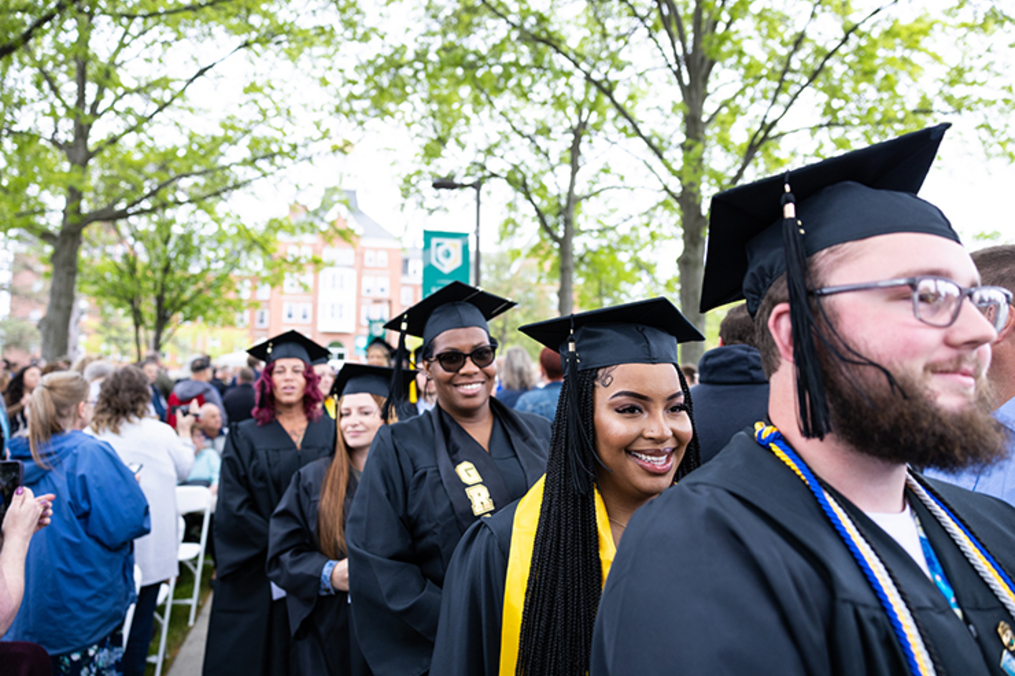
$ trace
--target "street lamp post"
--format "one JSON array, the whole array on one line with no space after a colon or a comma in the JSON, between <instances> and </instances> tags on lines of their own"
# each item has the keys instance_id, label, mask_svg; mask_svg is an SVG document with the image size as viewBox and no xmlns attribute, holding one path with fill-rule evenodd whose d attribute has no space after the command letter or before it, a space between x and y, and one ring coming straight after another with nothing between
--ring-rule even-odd
<instances>
[{"instance_id":1,"label":"street lamp post","mask_svg":"<svg viewBox=\"0 0 1015 676\"><path fill-rule=\"evenodd\" d=\"M480 241L480 212L482 179L478 179L470 183L461 183L449 178L447 179L437 179L432 182L432 188L440 190L455 190L467 188L475 189L476 193L475 265L474 284L477 287L481 286L481 264Z\"/></svg>"}]
</instances>

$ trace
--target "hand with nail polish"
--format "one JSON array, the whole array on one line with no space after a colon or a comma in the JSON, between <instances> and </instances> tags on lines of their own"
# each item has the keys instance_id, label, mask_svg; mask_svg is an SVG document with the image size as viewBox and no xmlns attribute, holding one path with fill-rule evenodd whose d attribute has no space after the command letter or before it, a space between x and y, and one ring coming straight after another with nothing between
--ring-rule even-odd
<instances>
[{"instance_id":1,"label":"hand with nail polish","mask_svg":"<svg viewBox=\"0 0 1015 676\"><path fill-rule=\"evenodd\" d=\"M30 488L19 485L4 517L2 525L3 540L0 546L0 635L4 634L14 619L23 596L24 582L24 566L30 540L33 534L50 523L52 512L52 502L56 496L52 494L46 494L35 498Z\"/></svg>"}]
</instances>

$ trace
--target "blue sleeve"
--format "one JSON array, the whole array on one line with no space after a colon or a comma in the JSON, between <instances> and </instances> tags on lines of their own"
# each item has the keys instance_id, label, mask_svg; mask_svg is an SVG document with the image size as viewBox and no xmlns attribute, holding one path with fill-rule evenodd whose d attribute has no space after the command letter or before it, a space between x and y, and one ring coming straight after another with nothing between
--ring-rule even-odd
<instances>
[{"instance_id":1,"label":"blue sleeve","mask_svg":"<svg viewBox=\"0 0 1015 676\"><path fill-rule=\"evenodd\" d=\"M219 482L222 461L220 456L216 451L212 450L208 455L208 464L210 476L210 481L212 485L217 485Z\"/></svg>"},{"instance_id":2,"label":"blue sleeve","mask_svg":"<svg viewBox=\"0 0 1015 676\"><path fill-rule=\"evenodd\" d=\"M149 533L151 528L149 506L137 480L106 442L90 439L88 444L77 455L76 475L69 482L76 515L84 521L84 529L87 534L111 549L117 549L137 538Z\"/></svg>"},{"instance_id":3,"label":"blue sleeve","mask_svg":"<svg viewBox=\"0 0 1015 676\"><path fill-rule=\"evenodd\" d=\"M330 578L333 570L338 563L338 560L329 560L324 566L320 578L319 595L335 595L335 590L331 583Z\"/></svg>"}]
</instances>

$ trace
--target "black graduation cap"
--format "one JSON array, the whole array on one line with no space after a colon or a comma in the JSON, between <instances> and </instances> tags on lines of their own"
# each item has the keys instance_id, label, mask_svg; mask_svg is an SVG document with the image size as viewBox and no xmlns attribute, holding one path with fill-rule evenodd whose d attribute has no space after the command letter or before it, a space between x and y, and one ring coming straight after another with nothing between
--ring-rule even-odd
<instances>
[{"instance_id":1,"label":"black graduation cap","mask_svg":"<svg viewBox=\"0 0 1015 676\"><path fill-rule=\"evenodd\" d=\"M658 298L599 309L522 326L519 330L544 345L564 355L563 364L567 376L571 361L580 371L627 363L669 363L678 364L677 343L705 340L702 335L667 298ZM576 352L576 359L567 359L567 352Z\"/></svg>"},{"instance_id":2,"label":"black graduation cap","mask_svg":"<svg viewBox=\"0 0 1015 676\"><path fill-rule=\"evenodd\" d=\"M941 124L782 174L737 187L715 195L711 203L709 237L700 307L702 312L745 298L752 317L770 285L787 269L781 227L787 183L795 202L797 219L802 223L805 256L809 256L833 245L896 232L919 232L937 234L959 241L949 222L936 207L916 197L932 164L948 124Z\"/></svg>"},{"instance_id":3,"label":"black graduation cap","mask_svg":"<svg viewBox=\"0 0 1015 676\"><path fill-rule=\"evenodd\" d=\"M367 393L387 397L393 369L384 367L352 363L346 363L339 372L332 387L330 394L339 397L349 394Z\"/></svg>"},{"instance_id":4,"label":"black graduation cap","mask_svg":"<svg viewBox=\"0 0 1015 676\"><path fill-rule=\"evenodd\" d=\"M394 355L395 349L387 341L380 337L374 337L367 346L367 350L375 346L379 346L383 348L387 351L389 356Z\"/></svg>"},{"instance_id":5,"label":"black graduation cap","mask_svg":"<svg viewBox=\"0 0 1015 676\"><path fill-rule=\"evenodd\" d=\"M679 374L678 343L705 340L701 334L668 299L660 297L571 315L523 326L518 330L561 354L566 394L558 400L557 418L564 420L565 445L568 449L565 470L576 492L586 494L590 486L586 478L594 474L593 468L586 466L582 458L597 457L594 446L579 418L579 399L578 372L627 363L674 364Z\"/></svg>"},{"instance_id":6,"label":"black graduation cap","mask_svg":"<svg viewBox=\"0 0 1015 676\"><path fill-rule=\"evenodd\" d=\"M387 407L403 390L402 384L403 362L406 356L405 337L410 335L422 338L423 343L418 355L425 355L433 338L446 331L459 328L478 327L489 333L487 321L514 307L516 303L458 281L454 281L431 294L386 323L385 328L399 332L398 348L393 359L394 370L386 408L383 412L383 417L387 418L388 411Z\"/></svg>"},{"instance_id":7,"label":"black graduation cap","mask_svg":"<svg viewBox=\"0 0 1015 676\"><path fill-rule=\"evenodd\" d=\"M248 349L247 353L260 360L269 363L280 358L297 358L309 364L320 363L322 359L326 360L330 355L330 351L297 331L291 330L268 339Z\"/></svg>"},{"instance_id":8,"label":"black graduation cap","mask_svg":"<svg viewBox=\"0 0 1015 676\"><path fill-rule=\"evenodd\" d=\"M875 236L901 232L934 234L958 242L958 237L940 210L916 196L932 164L948 124L942 124L720 193L712 199L708 246L700 308L703 313L724 304L745 298L753 317L771 284L786 272L792 321L801 432L807 437L823 437L830 427L815 339L816 327L808 295L811 285L807 258L829 247Z\"/></svg>"},{"instance_id":9,"label":"black graduation cap","mask_svg":"<svg viewBox=\"0 0 1015 676\"><path fill-rule=\"evenodd\" d=\"M385 324L385 328L422 338L424 346L428 345L436 336L445 331L458 328L479 327L488 331L487 320L494 318L516 305L513 301L502 298L461 282L454 281L438 290L403 312Z\"/></svg>"}]
</instances>

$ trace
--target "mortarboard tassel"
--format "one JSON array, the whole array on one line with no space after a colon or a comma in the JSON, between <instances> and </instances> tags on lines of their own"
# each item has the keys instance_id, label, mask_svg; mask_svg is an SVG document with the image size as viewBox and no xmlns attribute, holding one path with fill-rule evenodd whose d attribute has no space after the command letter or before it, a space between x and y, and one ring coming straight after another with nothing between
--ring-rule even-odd
<instances>
[{"instance_id":1,"label":"mortarboard tassel","mask_svg":"<svg viewBox=\"0 0 1015 676\"><path fill-rule=\"evenodd\" d=\"M808 438L822 438L830 429L828 409L824 391L822 373L815 343L815 321L810 306L807 284L809 273L801 223L796 217L794 196L790 190L789 177L787 173L781 202L783 209L783 241L786 260L786 276L792 325L792 333L801 433Z\"/></svg>"},{"instance_id":2,"label":"mortarboard tassel","mask_svg":"<svg viewBox=\"0 0 1015 676\"><path fill-rule=\"evenodd\" d=\"M565 453L567 470L576 494L587 495L593 482L587 480L594 475L592 468L586 466L583 459L585 449L582 445L591 446L591 441L587 436L581 421L580 411L579 372L580 360L576 347L572 314L572 325L562 366L564 371L565 387L567 396ZM595 449L591 448L591 454L596 458ZM562 413L558 409L558 416Z\"/></svg>"}]
</instances>

